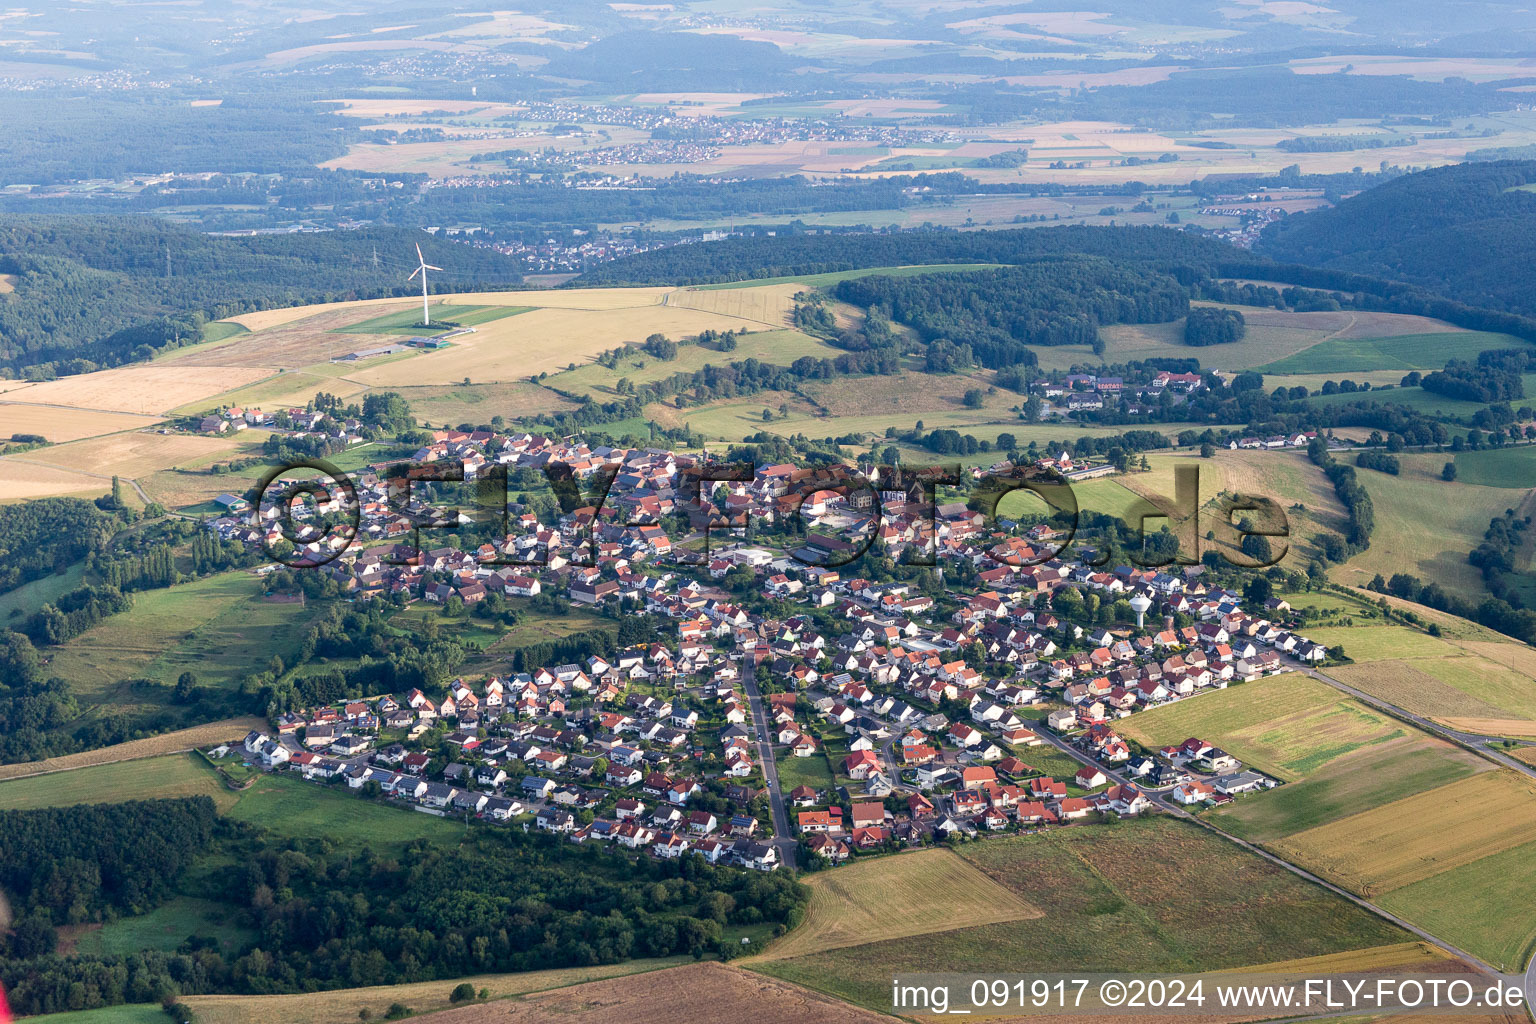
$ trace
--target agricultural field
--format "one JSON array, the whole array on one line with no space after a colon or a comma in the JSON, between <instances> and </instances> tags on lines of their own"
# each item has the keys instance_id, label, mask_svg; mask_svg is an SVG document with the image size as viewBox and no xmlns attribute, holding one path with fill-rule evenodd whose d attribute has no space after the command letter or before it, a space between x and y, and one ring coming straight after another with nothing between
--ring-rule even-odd
<instances>
[{"instance_id":1,"label":"agricultural field","mask_svg":"<svg viewBox=\"0 0 1536 1024\"><path fill-rule=\"evenodd\" d=\"M681 288L669 294L665 300L667 304L738 317L770 327L786 327L791 325L794 295L804 290L804 285L793 282L755 283L750 286L724 289L708 287Z\"/></svg>"},{"instance_id":2,"label":"agricultural field","mask_svg":"<svg viewBox=\"0 0 1536 1024\"><path fill-rule=\"evenodd\" d=\"M1246 307L1242 310L1248 322L1246 335L1242 341L1204 348L1192 348L1184 343L1184 320L1155 324L1112 325L1100 328L1100 335L1105 344L1105 352L1100 358L1083 346L1032 346L1044 369L1065 369L1074 364L1100 361L1113 363L1154 358L1197 358L1203 368L1227 371L1245 370L1301 351L1328 339L1333 334L1327 322L1300 318L1326 317L1332 314L1273 313L1272 317Z\"/></svg>"},{"instance_id":3,"label":"agricultural field","mask_svg":"<svg viewBox=\"0 0 1536 1024\"><path fill-rule=\"evenodd\" d=\"M1474 952L1495 966L1518 974L1525 967L1536 947L1536 914L1531 914L1529 895L1536 886L1536 844L1527 843L1492 854L1386 893L1375 901L1383 908L1417 924L1461 948Z\"/></svg>"},{"instance_id":4,"label":"agricultural field","mask_svg":"<svg viewBox=\"0 0 1536 1024\"><path fill-rule=\"evenodd\" d=\"M29 1024L165 1024L168 1018L160 1004L126 1004L93 1010L59 1013L27 1018Z\"/></svg>"},{"instance_id":5,"label":"agricultural field","mask_svg":"<svg viewBox=\"0 0 1536 1024\"><path fill-rule=\"evenodd\" d=\"M71 470L109 478L114 475L132 479L175 467L193 467L226 457L253 454L269 435L267 431L245 431L233 436L210 436L134 431L36 450L7 457L7 461Z\"/></svg>"},{"instance_id":6,"label":"agricultural field","mask_svg":"<svg viewBox=\"0 0 1536 1024\"><path fill-rule=\"evenodd\" d=\"M1412 360L1427 361L1440 351L1475 352L1512 343L1506 336L1464 331L1442 322L1418 316L1363 312L1293 312L1233 306L1242 312L1248 327L1242 341L1196 350L1183 343L1183 319L1164 324L1105 326L1099 331L1107 349L1101 358L1083 346L1033 347L1045 369L1063 369L1077 362L1113 362L1160 357L1197 358L1203 367L1228 371L1257 369L1266 374L1328 374L1336 365L1353 360L1360 371L1392 369L1432 369L1441 367L1450 354L1420 366Z\"/></svg>"},{"instance_id":7,"label":"agricultural field","mask_svg":"<svg viewBox=\"0 0 1536 1024\"><path fill-rule=\"evenodd\" d=\"M1389 718L1321 683L1294 672L1239 685L1133 716L1121 731L1148 746L1172 745L1191 735L1218 745L1247 764L1287 783L1275 790L1246 796L1208 814L1213 824L1255 842L1271 842L1327 822L1487 771L1490 765L1468 753Z\"/></svg>"},{"instance_id":8,"label":"agricultural field","mask_svg":"<svg viewBox=\"0 0 1536 1024\"><path fill-rule=\"evenodd\" d=\"M456 338L452 346L402 362L392 362L356 371L350 378L375 388L399 385L516 380L585 363L600 352L661 333L675 340L707 330L752 330L761 326L759 322L683 307L650 303L631 307L591 309L541 308L483 326L474 334Z\"/></svg>"},{"instance_id":9,"label":"agricultural field","mask_svg":"<svg viewBox=\"0 0 1536 1024\"><path fill-rule=\"evenodd\" d=\"M968 844L961 855L1002 886L1014 891L1044 912L1040 917L931 933L918 942L893 938L787 958L750 961L751 968L874 1008L888 1005L891 974L952 970L957 963L977 972L1215 970L1401 944L1410 937L1396 927L1194 825L1165 818L1148 818ZM815 903L803 928L815 927Z\"/></svg>"},{"instance_id":10,"label":"agricultural field","mask_svg":"<svg viewBox=\"0 0 1536 1024\"><path fill-rule=\"evenodd\" d=\"M163 362L129 365L37 383L5 382L4 401L18 401L30 404L65 406L71 409L125 413L150 416L251 383L272 373L264 361L249 365L195 365L187 360L168 360ZM204 357L211 359L227 350L221 349Z\"/></svg>"},{"instance_id":11,"label":"agricultural field","mask_svg":"<svg viewBox=\"0 0 1536 1024\"><path fill-rule=\"evenodd\" d=\"M39 761L0 765L0 781L45 774L164 756L242 739L250 730L268 728L267 720L254 717L240 717L161 734L157 736Z\"/></svg>"},{"instance_id":12,"label":"agricultural field","mask_svg":"<svg viewBox=\"0 0 1536 1024\"><path fill-rule=\"evenodd\" d=\"M415 308L383 314L333 330L338 333L416 336L431 336L451 329L448 324L464 327L476 326L529 311L532 306L498 306L460 305L441 302L431 308L432 326L423 328Z\"/></svg>"},{"instance_id":13,"label":"agricultural field","mask_svg":"<svg viewBox=\"0 0 1536 1024\"><path fill-rule=\"evenodd\" d=\"M895 857L862 860L839 869L807 876L806 883L814 891L804 924L774 944L761 960L782 960L874 941L908 938L962 927L1032 919L1042 915L1021 893L1012 892L949 850L933 849Z\"/></svg>"},{"instance_id":14,"label":"agricultural field","mask_svg":"<svg viewBox=\"0 0 1536 1024\"><path fill-rule=\"evenodd\" d=\"M1536 655L1525 645L1479 635L1435 638L1399 625L1312 628L1308 634L1324 644L1342 645L1354 663L1330 670L1337 678L1372 695L1460 730L1510 736L1536 736L1536 697L1529 682L1536 673Z\"/></svg>"},{"instance_id":15,"label":"agricultural field","mask_svg":"<svg viewBox=\"0 0 1536 1024\"><path fill-rule=\"evenodd\" d=\"M1536 737L1536 693L1532 692L1531 677L1488 659L1469 653L1411 660L1385 659L1332 669L1331 674L1371 695L1459 730L1497 735Z\"/></svg>"},{"instance_id":16,"label":"agricultural field","mask_svg":"<svg viewBox=\"0 0 1536 1024\"><path fill-rule=\"evenodd\" d=\"M679 373L692 373L708 365L724 366L750 357L786 366L804 355L821 359L837 357L841 351L813 337L791 329L756 330L739 337L736 349L726 352L696 344L681 346L675 359L665 360L649 355L637 347L624 355L612 369L597 363L588 363L575 369L553 374L544 382L546 387L561 392L590 395L604 401L610 401L617 394L616 385L623 378L638 387L671 377Z\"/></svg>"},{"instance_id":17,"label":"agricultural field","mask_svg":"<svg viewBox=\"0 0 1536 1024\"><path fill-rule=\"evenodd\" d=\"M426 1019L437 1024L538 1024L552 1020L577 1019L593 1024L669 1024L676 1021L728 1021L746 1019L773 1022L815 1021L830 1024L878 1024L892 1019L776 979L719 963L701 963L648 974L641 977L592 982L472 1008L435 1015Z\"/></svg>"},{"instance_id":18,"label":"agricultural field","mask_svg":"<svg viewBox=\"0 0 1536 1024\"><path fill-rule=\"evenodd\" d=\"M665 295L675 289L667 286L650 287L499 291L466 293L433 296L432 301L466 305L533 306L541 308L590 309L612 309L661 303ZM370 311L381 309L407 310L413 303L412 299L385 298L348 301L276 308L236 316L227 319L254 333L304 320L326 312L348 311L355 322L366 317ZM419 309L419 299L414 304Z\"/></svg>"},{"instance_id":19,"label":"agricultural field","mask_svg":"<svg viewBox=\"0 0 1536 1024\"><path fill-rule=\"evenodd\" d=\"M170 587L136 593L131 609L111 617L63 645L52 649L48 672L68 681L83 704L96 705L111 702L122 711L144 710L160 706L127 684L128 679L151 678L169 685L184 671L193 671L202 685L231 686L246 674L264 667L273 656L290 657L308 620L305 605L263 601L261 582L246 572L230 572Z\"/></svg>"},{"instance_id":20,"label":"agricultural field","mask_svg":"<svg viewBox=\"0 0 1536 1024\"><path fill-rule=\"evenodd\" d=\"M211 767L195 753L179 753L138 760L80 768L59 773L0 781L0 809L23 810L52 806L208 795L225 816L295 837L369 844L376 848L394 848L419 838L452 845L464 835L463 823L360 799L356 794L326 788L287 774L260 775L250 788L237 792L230 790Z\"/></svg>"},{"instance_id":21,"label":"agricultural field","mask_svg":"<svg viewBox=\"0 0 1536 1024\"><path fill-rule=\"evenodd\" d=\"M343 367L339 364L327 363L265 377L255 383L213 396L197 399L170 411L177 415L203 414L222 406L266 409L305 405L319 392L323 391L351 401L367 390L366 386L335 375L351 371L355 366Z\"/></svg>"},{"instance_id":22,"label":"agricultural field","mask_svg":"<svg viewBox=\"0 0 1536 1024\"><path fill-rule=\"evenodd\" d=\"M1528 856L1536 850L1536 831L1536 783L1512 771L1500 769L1383 805L1288 837L1273 845L1283 856L1363 896L1376 897L1517 847L1524 847Z\"/></svg>"},{"instance_id":23,"label":"agricultural field","mask_svg":"<svg viewBox=\"0 0 1536 1024\"><path fill-rule=\"evenodd\" d=\"M0 502L6 502L53 496L98 497L110 492L110 478L91 475L70 470L13 461L7 458L0 458Z\"/></svg>"},{"instance_id":24,"label":"agricultural field","mask_svg":"<svg viewBox=\"0 0 1536 1024\"><path fill-rule=\"evenodd\" d=\"M1309 638L1330 647L1342 647L1350 658L1357 663L1393 659L1435 658L1455 654L1455 647L1441 639L1402 625L1357 625L1348 627L1322 627L1308 631Z\"/></svg>"},{"instance_id":25,"label":"agricultural field","mask_svg":"<svg viewBox=\"0 0 1536 1024\"><path fill-rule=\"evenodd\" d=\"M1298 673L1289 673L1202 694L1136 715L1124 723L1123 733L1149 746L1172 745L1192 735L1213 742L1256 769L1289 782L1309 776L1333 761L1366 746L1392 742L1404 736L1403 726L1349 699L1325 684Z\"/></svg>"},{"instance_id":26,"label":"agricultural field","mask_svg":"<svg viewBox=\"0 0 1536 1024\"><path fill-rule=\"evenodd\" d=\"M224 811L234 806L237 797L195 754L177 753L156 757L112 764L102 764L45 775L37 775L0 782L0 810L22 810L95 803L115 803L135 800L206 796L212 798Z\"/></svg>"},{"instance_id":27,"label":"agricultural field","mask_svg":"<svg viewBox=\"0 0 1536 1024\"><path fill-rule=\"evenodd\" d=\"M1293 833L1344 818L1364 808L1412 796L1489 770L1489 764L1448 744L1422 740L1418 742L1394 742L1343 757L1305 779L1285 785L1270 792L1248 796L1208 813L1208 820L1224 830L1252 842L1273 843Z\"/></svg>"},{"instance_id":28,"label":"agricultural field","mask_svg":"<svg viewBox=\"0 0 1536 1024\"><path fill-rule=\"evenodd\" d=\"M1277 555L1285 547L1280 566L1301 571L1317 552L1312 542L1318 531L1342 529L1344 519L1342 508L1326 478L1298 452L1219 450L1208 460L1193 454L1148 454L1149 470L1073 485L1082 507L1105 512L1128 512L1133 506L1130 498L1116 497L1113 492L1127 489L1137 495L1172 500L1176 494L1175 473L1179 466L1192 466L1198 470L1201 519L1198 532L1202 552L1212 545L1219 548L1233 536L1224 532L1217 504L1223 493L1267 497L1280 504L1285 514L1290 536L1270 540ZM1206 531L1217 531L1216 541L1204 540Z\"/></svg>"},{"instance_id":29,"label":"agricultural field","mask_svg":"<svg viewBox=\"0 0 1536 1024\"><path fill-rule=\"evenodd\" d=\"M1536 445L1521 446L1458 452L1450 459L1456 467L1456 483L1506 489L1526 490L1536 478Z\"/></svg>"},{"instance_id":30,"label":"agricultural field","mask_svg":"<svg viewBox=\"0 0 1536 1024\"><path fill-rule=\"evenodd\" d=\"M390 1006L399 1002L421 1013L449 1008L449 994L455 986L465 981L489 991L492 1000L503 1000L514 995L545 992L608 978L628 977L691 963L691 958L674 957L658 959L639 959L618 964L517 973L473 976L462 979L354 989L330 992L277 995L217 995L189 996L184 999L197 1015L199 1024L271 1024L276 1020L288 1024L357 1024L361 1010L367 1009L373 1019L382 1019ZM492 1005L499 1010L509 1004L495 1001Z\"/></svg>"},{"instance_id":31,"label":"agricultural field","mask_svg":"<svg viewBox=\"0 0 1536 1024\"><path fill-rule=\"evenodd\" d=\"M492 417L499 415L508 418L545 415L575 409L576 404L547 388L525 381L513 381L490 384L401 386L390 389L399 393L409 404L413 412L422 423L457 425L464 422L488 424ZM348 383L347 387L361 389L365 386ZM339 393L323 387L316 389Z\"/></svg>"},{"instance_id":32,"label":"agricultural field","mask_svg":"<svg viewBox=\"0 0 1536 1024\"><path fill-rule=\"evenodd\" d=\"M1536 511L1536 494L1516 495L1507 487L1482 486L1458 480L1448 484L1438 477L1447 456L1430 454L1401 457L1401 475L1395 476L1362 469L1357 475L1373 501L1376 525L1370 548L1354 557L1333 575L1336 582L1364 586L1377 572L1388 578L1395 573L1408 573L1470 598L1480 598L1484 592L1480 571L1467 562L1467 553L1480 544L1491 520L1513 506L1522 515Z\"/></svg>"},{"instance_id":33,"label":"agricultural field","mask_svg":"<svg viewBox=\"0 0 1536 1024\"><path fill-rule=\"evenodd\" d=\"M1266 375L1307 374L1339 375L1383 370L1402 371L1440 369L1450 359L1473 361L1484 350L1522 346L1523 342L1511 335L1463 330L1448 330L1442 333L1413 334L1379 338L1360 338L1340 337L1321 343L1295 355L1255 368Z\"/></svg>"},{"instance_id":34,"label":"agricultural field","mask_svg":"<svg viewBox=\"0 0 1536 1024\"><path fill-rule=\"evenodd\" d=\"M158 423L158 417L84 409L66 409L51 405L29 404L19 401L0 400L0 437L8 438L18 434L38 435L56 444L128 430L137 430ZM25 394L24 389L15 393L19 396Z\"/></svg>"}]
</instances>

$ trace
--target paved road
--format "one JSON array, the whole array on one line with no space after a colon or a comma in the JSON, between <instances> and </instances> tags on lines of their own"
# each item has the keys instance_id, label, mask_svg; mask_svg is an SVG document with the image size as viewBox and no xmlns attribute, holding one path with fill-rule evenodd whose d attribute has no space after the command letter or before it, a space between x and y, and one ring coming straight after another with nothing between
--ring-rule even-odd
<instances>
[{"instance_id":1,"label":"paved road","mask_svg":"<svg viewBox=\"0 0 1536 1024\"><path fill-rule=\"evenodd\" d=\"M1456 731L1373 696L1344 682L1299 662L1293 662L1290 667L1337 689L1366 704L1410 722L1422 730L1468 747L1503 766L1536 780L1536 768L1510 757L1494 747L1492 743L1501 742L1501 738Z\"/></svg>"},{"instance_id":2,"label":"paved road","mask_svg":"<svg viewBox=\"0 0 1536 1024\"><path fill-rule=\"evenodd\" d=\"M771 841L778 851L784 865L792 868L796 866L797 842L791 829L778 776L764 704L753 673L749 671L741 674L754 724L759 762L762 766L768 790L775 835Z\"/></svg>"}]
</instances>

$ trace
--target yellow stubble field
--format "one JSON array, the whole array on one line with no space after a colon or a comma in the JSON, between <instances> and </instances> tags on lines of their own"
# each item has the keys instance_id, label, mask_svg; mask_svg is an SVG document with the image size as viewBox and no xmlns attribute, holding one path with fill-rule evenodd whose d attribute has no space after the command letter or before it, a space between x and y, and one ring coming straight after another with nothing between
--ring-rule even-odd
<instances>
[{"instance_id":1,"label":"yellow stubble field","mask_svg":"<svg viewBox=\"0 0 1536 1024\"><path fill-rule=\"evenodd\" d=\"M164 435L150 432L131 432L59 445L8 457L8 461L68 468L81 472L106 476L117 475L127 478L134 478L177 466L193 466L257 444L267 436L266 431L247 431L235 436L204 436L181 434Z\"/></svg>"},{"instance_id":2,"label":"yellow stubble field","mask_svg":"<svg viewBox=\"0 0 1536 1024\"><path fill-rule=\"evenodd\" d=\"M167 361L158 363L125 366L28 385L20 385L24 390L7 390L2 395L33 405L51 405L87 410L129 413L147 416L164 413L180 405L237 388L270 375L271 369L254 366L193 366Z\"/></svg>"},{"instance_id":3,"label":"yellow stubble field","mask_svg":"<svg viewBox=\"0 0 1536 1024\"><path fill-rule=\"evenodd\" d=\"M1274 845L1281 855L1363 896L1386 893L1514 847L1536 841L1536 782L1509 770L1485 773L1380 806L1287 837Z\"/></svg>"},{"instance_id":4,"label":"yellow stubble field","mask_svg":"<svg viewBox=\"0 0 1536 1024\"><path fill-rule=\"evenodd\" d=\"M432 295L431 301L463 305L525 306L570 309L611 309L662 303L664 296L677 289L669 286L628 288L542 289L476 292ZM295 322L325 312L366 307L372 312L382 313L397 308L409 308L413 300L397 297L274 308L230 317L229 322L237 323L254 332Z\"/></svg>"},{"instance_id":5,"label":"yellow stubble field","mask_svg":"<svg viewBox=\"0 0 1536 1024\"><path fill-rule=\"evenodd\" d=\"M55 444L127 430L136 430L158 422L157 417L134 414L63 408L49 405L37 405L0 399L0 437L24 434L40 435Z\"/></svg>"},{"instance_id":6,"label":"yellow stubble field","mask_svg":"<svg viewBox=\"0 0 1536 1024\"><path fill-rule=\"evenodd\" d=\"M386 363L351 374L349 378L375 387L455 383L467 378L473 382L506 381L581 364L607 349L641 341L657 331L675 340L707 330L760 330L763 322L667 304L605 309L544 308L480 326L474 334L456 338L448 348L406 361Z\"/></svg>"}]
</instances>

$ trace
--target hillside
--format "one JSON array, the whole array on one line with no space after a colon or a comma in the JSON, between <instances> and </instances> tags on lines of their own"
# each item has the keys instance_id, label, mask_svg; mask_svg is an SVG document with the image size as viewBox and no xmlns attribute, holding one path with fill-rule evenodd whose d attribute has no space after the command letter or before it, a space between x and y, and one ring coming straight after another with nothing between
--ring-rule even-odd
<instances>
[{"instance_id":1,"label":"hillside","mask_svg":"<svg viewBox=\"0 0 1536 1024\"><path fill-rule=\"evenodd\" d=\"M1536 226L1536 195L1522 187L1536 181L1536 161L1499 161L1448 166L1405 176L1363 192L1330 208L1286 218L1268 227L1256 250L1275 259L1398 280L1423 287L1463 303L1525 313L1535 311L1532 228Z\"/></svg>"},{"instance_id":2,"label":"hillside","mask_svg":"<svg viewBox=\"0 0 1536 1024\"><path fill-rule=\"evenodd\" d=\"M765 235L659 249L602 264L587 271L575 282L584 286L619 284L696 284L836 272L872 267L971 262L1013 262L1072 253L1200 268L1209 274L1218 263L1240 257L1241 253L1225 243L1158 227L1115 228L1067 226L1049 230L1023 229L981 232L915 231L892 235Z\"/></svg>"},{"instance_id":3,"label":"hillside","mask_svg":"<svg viewBox=\"0 0 1536 1024\"><path fill-rule=\"evenodd\" d=\"M0 365L17 370L52 361L79 358L107 366L150 354L139 346L155 348L198 340L199 312L212 319L250 310L298 303L384 296L410 290L405 280L415 264L414 244L427 236L402 228L248 237L214 237L159 221L131 217L0 217L0 273L12 288L0 296ZM429 260L445 269L433 281L506 285L521 280L515 264L491 250L435 242L427 249Z\"/></svg>"}]
</instances>

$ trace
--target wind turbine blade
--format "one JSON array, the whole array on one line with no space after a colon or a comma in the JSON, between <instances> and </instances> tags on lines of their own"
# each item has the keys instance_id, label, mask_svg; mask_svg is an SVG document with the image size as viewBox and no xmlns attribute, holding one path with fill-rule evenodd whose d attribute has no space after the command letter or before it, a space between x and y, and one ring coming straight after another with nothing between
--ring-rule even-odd
<instances>
[{"instance_id":1,"label":"wind turbine blade","mask_svg":"<svg viewBox=\"0 0 1536 1024\"><path fill-rule=\"evenodd\" d=\"M424 258L422 254L418 243L415 247L418 254L418 262L424 265Z\"/></svg>"},{"instance_id":2,"label":"wind turbine blade","mask_svg":"<svg viewBox=\"0 0 1536 1024\"><path fill-rule=\"evenodd\" d=\"M424 267L419 267L412 272L409 276L407 280L408 282L414 279L418 274L423 272Z\"/></svg>"},{"instance_id":3,"label":"wind turbine blade","mask_svg":"<svg viewBox=\"0 0 1536 1024\"><path fill-rule=\"evenodd\" d=\"M435 266L422 264L424 265L421 269L436 271L442 272L442 268Z\"/></svg>"}]
</instances>

